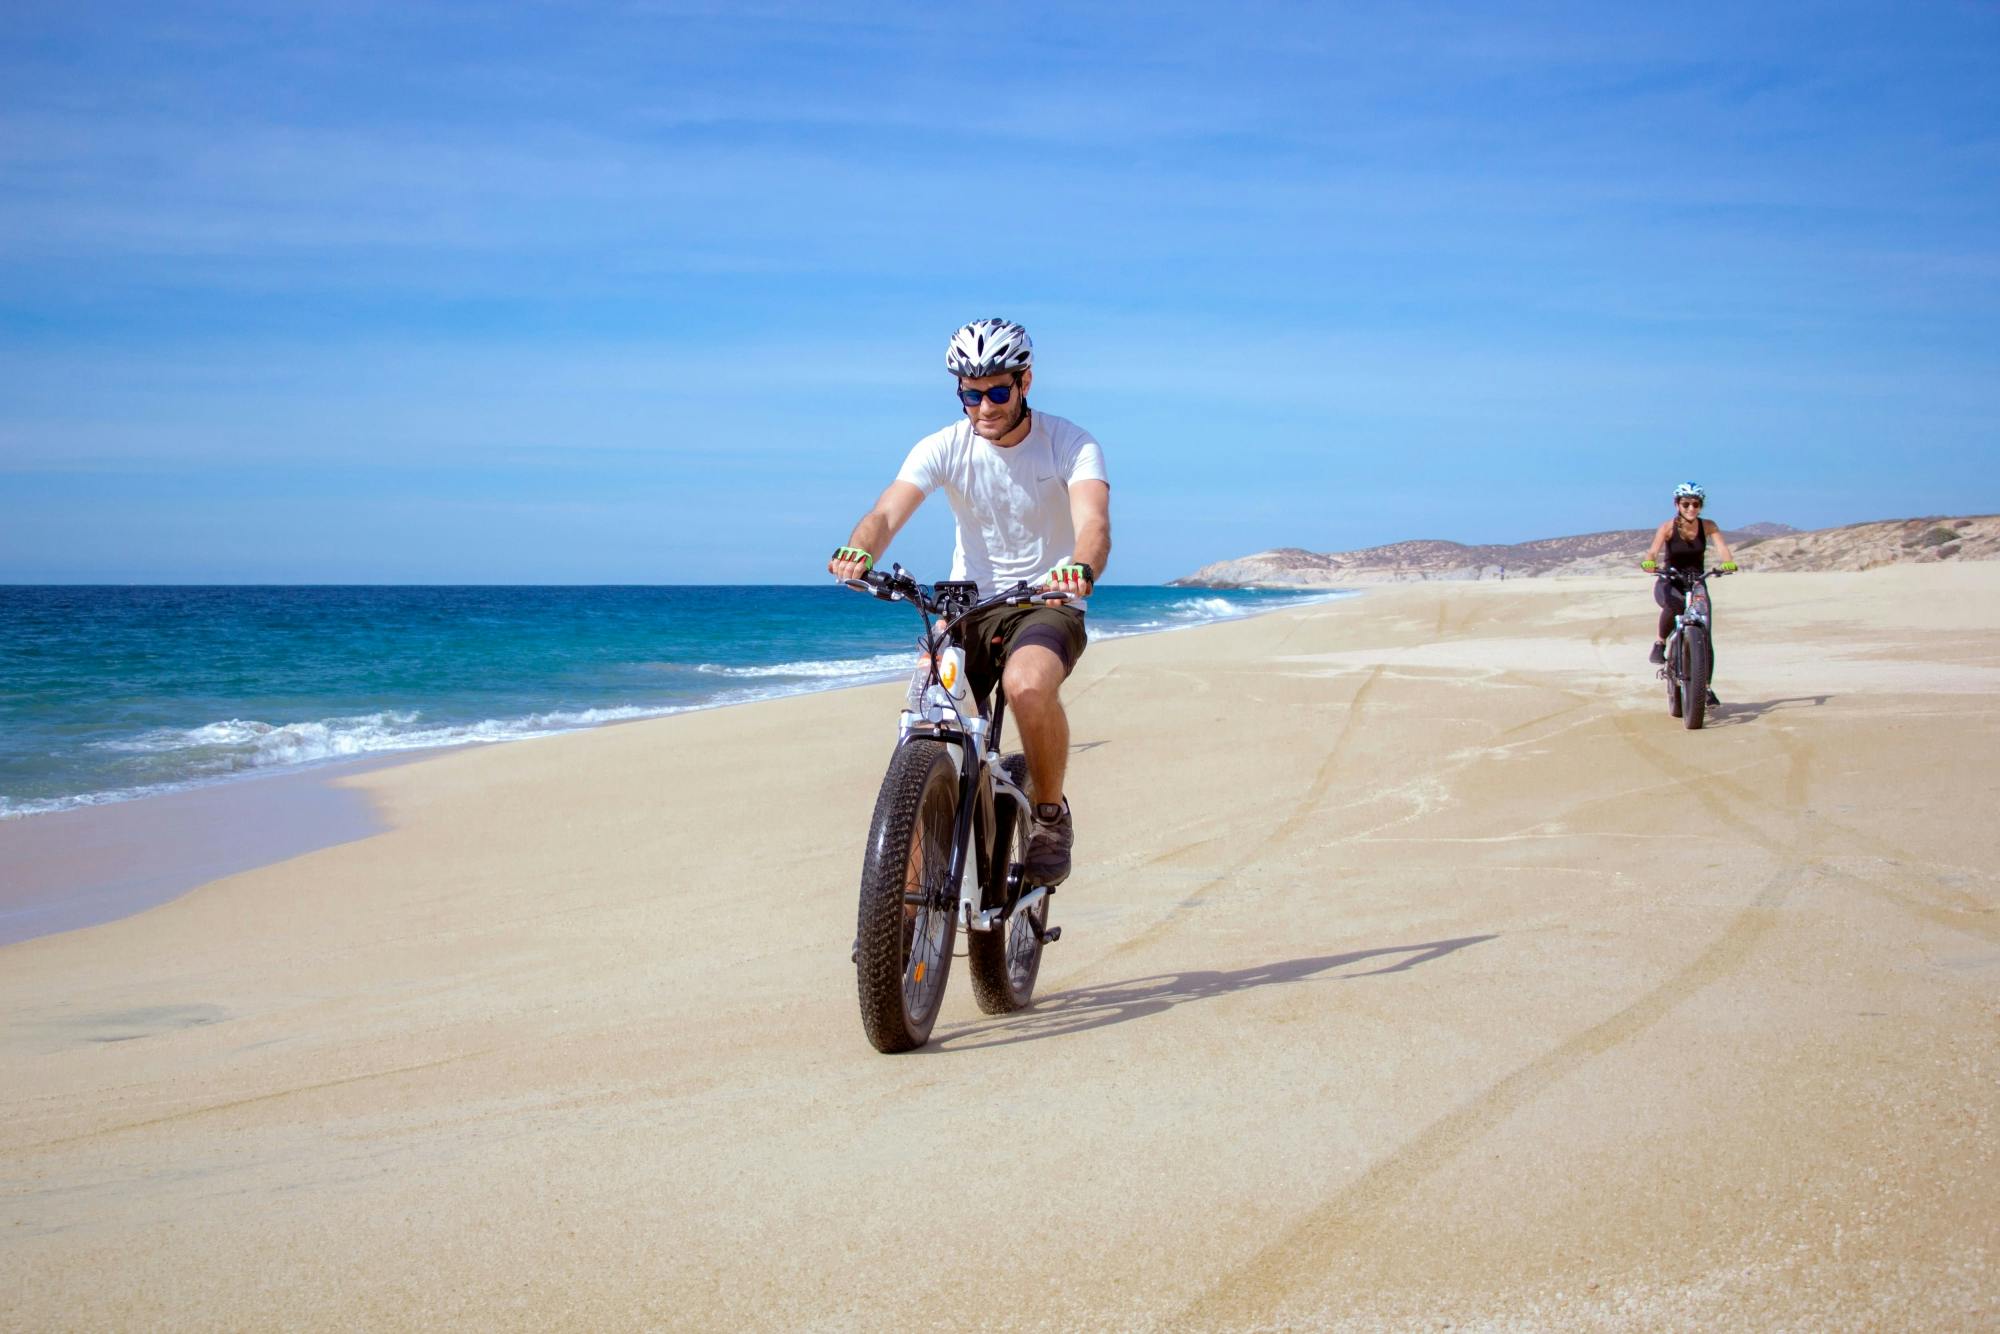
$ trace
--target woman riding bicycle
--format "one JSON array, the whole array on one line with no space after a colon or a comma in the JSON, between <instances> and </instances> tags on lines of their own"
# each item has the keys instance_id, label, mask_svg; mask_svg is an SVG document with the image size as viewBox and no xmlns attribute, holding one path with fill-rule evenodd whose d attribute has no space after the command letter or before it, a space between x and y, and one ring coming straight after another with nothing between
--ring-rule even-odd
<instances>
[{"instance_id":1,"label":"woman riding bicycle","mask_svg":"<svg viewBox=\"0 0 2000 1334\"><path fill-rule=\"evenodd\" d=\"M1705 490L1694 482L1683 482L1674 490L1675 516L1659 525L1641 568L1650 573L1659 573L1659 558L1664 551L1668 567L1693 575L1704 571L1707 542L1712 538L1723 560L1721 570L1733 573L1737 568L1718 524L1700 516L1705 503ZM1665 578L1657 578L1654 587L1654 597L1661 609L1658 624L1658 635L1649 655L1650 663L1665 664L1664 646L1686 606L1685 594ZM1711 689L1707 697L1710 704L1717 702Z\"/></svg>"}]
</instances>

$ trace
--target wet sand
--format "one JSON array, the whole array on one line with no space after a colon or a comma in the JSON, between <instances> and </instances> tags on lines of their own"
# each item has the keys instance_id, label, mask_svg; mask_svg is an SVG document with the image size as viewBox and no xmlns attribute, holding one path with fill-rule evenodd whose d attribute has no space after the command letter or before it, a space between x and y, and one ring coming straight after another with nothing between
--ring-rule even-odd
<instances>
[{"instance_id":1,"label":"wet sand","mask_svg":"<svg viewBox=\"0 0 2000 1334\"><path fill-rule=\"evenodd\" d=\"M167 902L207 882L378 833L385 827L361 791L336 785L340 778L397 761L381 759L342 762L299 773L262 775L216 786L0 822L0 945L116 920Z\"/></svg>"},{"instance_id":2,"label":"wet sand","mask_svg":"<svg viewBox=\"0 0 2000 1334\"><path fill-rule=\"evenodd\" d=\"M132 918L0 949L0 1325L22 1328L419 1325L877 1328L892 1321L1022 1329L1499 1328L1965 1329L1996 1323L2000 1180L1993 1135L1999 1055L2000 564L1746 577L1718 585L1721 711L1701 733L1669 720L1645 657L1654 611L1642 578L1409 586L1254 621L1093 646L1070 689L1079 856L1032 1013L980 1017L959 974L931 1048L888 1059L861 1038L847 954L862 833L891 740L899 686L841 691L440 757L345 780L381 810L386 832L222 880Z\"/></svg>"}]
</instances>

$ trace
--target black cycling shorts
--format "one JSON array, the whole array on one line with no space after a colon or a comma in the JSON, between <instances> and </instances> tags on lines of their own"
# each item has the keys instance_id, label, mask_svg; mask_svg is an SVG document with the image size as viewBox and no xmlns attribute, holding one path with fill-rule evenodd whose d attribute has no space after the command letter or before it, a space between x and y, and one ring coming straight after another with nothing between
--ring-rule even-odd
<instances>
[{"instance_id":1,"label":"black cycling shorts","mask_svg":"<svg viewBox=\"0 0 2000 1334\"><path fill-rule=\"evenodd\" d=\"M1068 607L1033 604L1022 606L993 607L968 619L963 628L968 684L983 699L999 679L1005 655L1023 644L1038 644L1054 652L1062 662L1066 677L1073 669L1088 643L1084 612Z\"/></svg>"}]
</instances>

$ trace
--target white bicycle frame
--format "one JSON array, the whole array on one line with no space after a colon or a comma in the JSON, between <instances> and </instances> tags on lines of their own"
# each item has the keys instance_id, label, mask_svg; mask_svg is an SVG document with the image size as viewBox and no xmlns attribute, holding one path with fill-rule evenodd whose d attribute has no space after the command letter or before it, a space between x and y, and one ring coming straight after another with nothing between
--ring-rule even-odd
<instances>
[{"instance_id":1,"label":"white bicycle frame","mask_svg":"<svg viewBox=\"0 0 2000 1334\"><path fill-rule=\"evenodd\" d=\"M918 736L941 741L951 749L963 785L972 765L971 783L987 785L988 810L1002 795L1014 801L1017 813L1031 810L1027 794L1011 780L1002 764L989 722L971 701L970 716L942 681L962 676L964 669L962 650L943 643L921 654L912 678L905 708L899 716L898 746ZM975 858L955 856L960 925L968 930L988 932L1005 922L1005 907L982 909L979 902L983 889L967 871ZM1016 912L1029 910L1050 892L1045 886L1036 886L1021 896L1012 909ZM996 846L994 856L1006 855Z\"/></svg>"}]
</instances>

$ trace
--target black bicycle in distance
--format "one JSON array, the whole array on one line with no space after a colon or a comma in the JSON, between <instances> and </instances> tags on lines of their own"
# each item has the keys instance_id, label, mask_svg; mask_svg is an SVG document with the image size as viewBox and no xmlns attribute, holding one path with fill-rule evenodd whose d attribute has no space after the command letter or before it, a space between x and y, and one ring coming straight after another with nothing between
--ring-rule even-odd
<instances>
[{"instance_id":1,"label":"black bicycle in distance","mask_svg":"<svg viewBox=\"0 0 2000 1334\"><path fill-rule=\"evenodd\" d=\"M1047 926L1051 887L1027 884L1023 873L1031 820L1025 755L998 753L1006 704L1004 690L996 683L990 717L982 710L967 681L962 627L969 615L993 606L1066 602L1069 594L1020 584L981 601L973 581L945 581L926 588L898 565L845 582L852 589L917 607L926 627L893 753L875 804L863 862L854 953L862 1024L872 1046L884 1053L906 1052L927 1043L945 992L957 929L967 930L966 956L976 1001L988 1015L1015 1012L1031 1004L1044 945L1060 938L1060 929Z\"/></svg>"},{"instance_id":2,"label":"black bicycle in distance","mask_svg":"<svg viewBox=\"0 0 2000 1334\"><path fill-rule=\"evenodd\" d=\"M1657 575L1683 594L1686 603L1665 646L1665 664L1658 674L1666 683L1669 715L1681 719L1688 730L1698 730L1704 725L1713 670L1713 654L1710 601L1706 581L1724 576L1730 571L1688 571L1669 567L1658 570Z\"/></svg>"}]
</instances>

